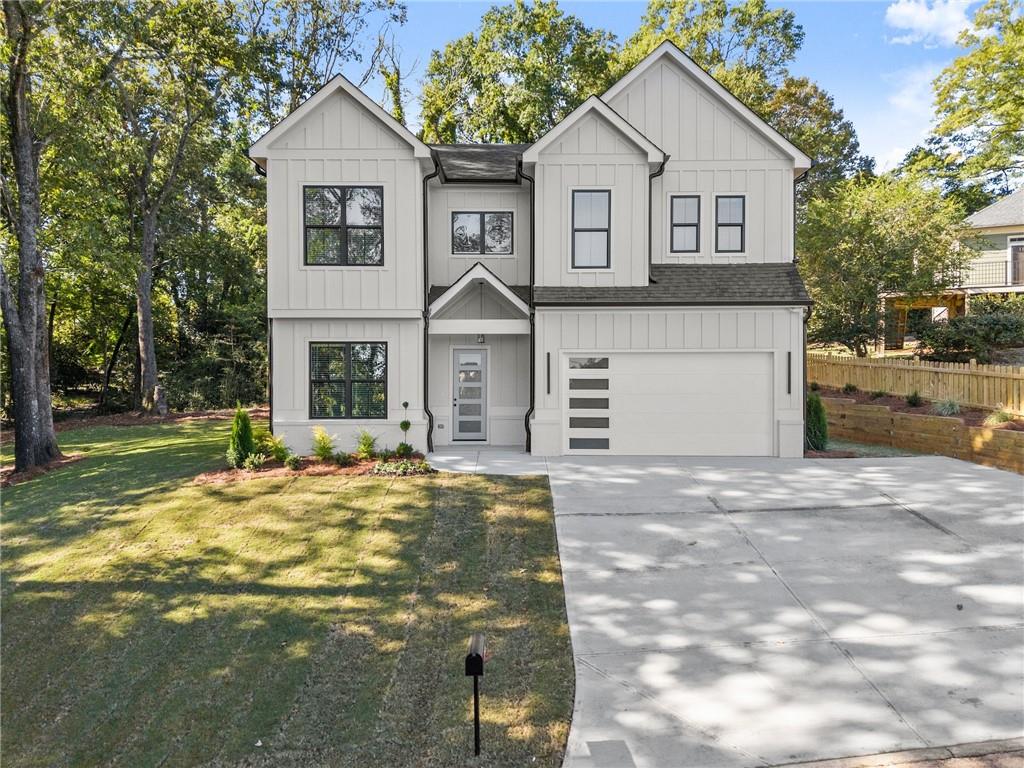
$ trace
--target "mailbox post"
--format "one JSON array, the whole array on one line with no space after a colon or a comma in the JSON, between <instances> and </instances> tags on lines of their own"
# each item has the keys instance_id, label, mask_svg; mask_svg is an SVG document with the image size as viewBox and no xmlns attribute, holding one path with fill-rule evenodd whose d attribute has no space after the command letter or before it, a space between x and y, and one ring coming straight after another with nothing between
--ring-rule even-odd
<instances>
[{"instance_id":1,"label":"mailbox post","mask_svg":"<svg viewBox=\"0 0 1024 768\"><path fill-rule=\"evenodd\" d=\"M473 676L474 706L474 755L480 755L480 723L479 700L479 679L484 673L485 651L485 640L483 634L475 633L470 638L465 663L465 676Z\"/></svg>"}]
</instances>

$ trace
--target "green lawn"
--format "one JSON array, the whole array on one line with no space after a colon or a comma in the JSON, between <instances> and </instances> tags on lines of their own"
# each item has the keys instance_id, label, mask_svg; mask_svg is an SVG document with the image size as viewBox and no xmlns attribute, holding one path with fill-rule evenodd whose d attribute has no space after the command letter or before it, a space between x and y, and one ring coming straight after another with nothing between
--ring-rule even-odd
<instances>
[{"instance_id":1,"label":"green lawn","mask_svg":"<svg viewBox=\"0 0 1024 768\"><path fill-rule=\"evenodd\" d=\"M63 450L87 452L88 458L3 492L2 750L4 766L107 765L342 765L346 766L559 765L571 714L573 671L548 487L545 479L442 475L394 479L362 477L280 478L217 486L191 485L191 476L221 464L228 422L192 422L172 425L86 429L60 434ZM494 654L483 682L483 759L472 760L471 682L461 675L466 638L474 630L485 631Z\"/></svg>"}]
</instances>

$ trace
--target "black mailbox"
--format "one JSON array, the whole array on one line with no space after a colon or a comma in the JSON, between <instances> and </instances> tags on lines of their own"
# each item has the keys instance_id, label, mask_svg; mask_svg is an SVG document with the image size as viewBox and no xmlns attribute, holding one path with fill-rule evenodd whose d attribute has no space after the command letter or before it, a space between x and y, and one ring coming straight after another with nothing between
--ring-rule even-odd
<instances>
[{"instance_id":1,"label":"black mailbox","mask_svg":"<svg viewBox=\"0 0 1024 768\"><path fill-rule=\"evenodd\" d=\"M465 676L482 676L484 673L485 639L483 633L475 633L470 637L469 644L465 661Z\"/></svg>"}]
</instances>

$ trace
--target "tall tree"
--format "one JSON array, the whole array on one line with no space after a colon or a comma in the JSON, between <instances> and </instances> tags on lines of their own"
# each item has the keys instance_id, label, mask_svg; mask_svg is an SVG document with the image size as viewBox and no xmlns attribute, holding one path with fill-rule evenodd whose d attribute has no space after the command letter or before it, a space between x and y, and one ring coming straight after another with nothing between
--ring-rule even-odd
<instances>
[{"instance_id":1,"label":"tall tree","mask_svg":"<svg viewBox=\"0 0 1024 768\"><path fill-rule=\"evenodd\" d=\"M769 8L765 0L745 0L731 4L723 0L650 0L639 28L625 43L617 58L617 75L624 74L666 39L673 42L751 108L759 109L782 83L804 39L804 33L793 12L782 8Z\"/></svg>"},{"instance_id":2,"label":"tall tree","mask_svg":"<svg viewBox=\"0 0 1024 768\"><path fill-rule=\"evenodd\" d=\"M957 204L917 178L887 175L878 177L859 177L839 182L830 196L810 200L798 239L799 267L816 306L809 327L810 340L843 344L862 357L880 334L882 319L879 294L895 290L912 296L933 293L953 284L971 252L962 245L962 211Z\"/></svg>"},{"instance_id":3,"label":"tall tree","mask_svg":"<svg viewBox=\"0 0 1024 768\"><path fill-rule=\"evenodd\" d=\"M555 0L538 0L531 4L518 0L511 5L491 7L483 16L479 32L468 34L433 53L427 68L421 99L421 113L424 140L439 142L533 142L588 97L604 89L609 83L614 37L607 32L588 27L578 18L562 11Z\"/></svg>"},{"instance_id":4,"label":"tall tree","mask_svg":"<svg viewBox=\"0 0 1024 768\"><path fill-rule=\"evenodd\" d=\"M1019 0L988 0L974 15L972 26L961 34L959 43L966 51L943 70L935 82L935 94L938 123L935 132L945 146L936 153L950 170L963 180L1002 176L1002 186L1007 186L1010 178L1020 176L1024 170L1024 18Z\"/></svg>"}]
</instances>

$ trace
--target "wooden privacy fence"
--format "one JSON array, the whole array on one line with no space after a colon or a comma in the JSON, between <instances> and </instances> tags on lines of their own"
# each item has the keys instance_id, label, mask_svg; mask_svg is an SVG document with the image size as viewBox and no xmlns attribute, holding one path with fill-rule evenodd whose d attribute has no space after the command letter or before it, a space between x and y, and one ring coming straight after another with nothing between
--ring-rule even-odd
<instances>
[{"instance_id":1,"label":"wooden privacy fence","mask_svg":"<svg viewBox=\"0 0 1024 768\"><path fill-rule=\"evenodd\" d=\"M953 399L963 405L992 409L1001 408L1018 415L1024 415L1024 368L1000 365L980 365L976 363L947 363L902 359L844 357L830 354L807 353L808 380L828 387L841 388L848 383L855 384L860 391L884 391L890 394L904 396L916 390L921 396L933 400Z\"/></svg>"}]
</instances>

